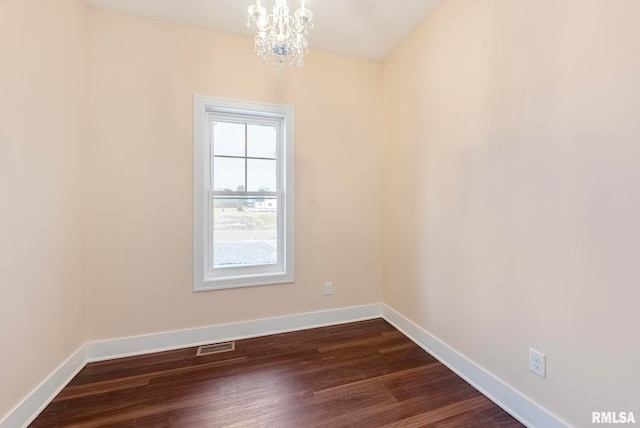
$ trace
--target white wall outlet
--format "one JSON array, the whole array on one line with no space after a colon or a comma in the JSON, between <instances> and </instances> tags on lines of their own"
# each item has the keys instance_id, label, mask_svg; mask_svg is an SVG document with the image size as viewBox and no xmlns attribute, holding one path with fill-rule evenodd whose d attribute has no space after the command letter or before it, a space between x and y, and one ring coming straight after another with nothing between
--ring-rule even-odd
<instances>
[{"instance_id":1,"label":"white wall outlet","mask_svg":"<svg viewBox=\"0 0 640 428\"><path fill-rule=\"evenodd\" d=\"M331 282L325 282L324 287L324 294L327 295L332 295L333 293L333 283Z\"/></svg>"},{"instance_id":2,"label":"white wall outlet","mask_svg":"<svg viewBox=\"0 0 640 428\"><path fill-rule=\"evenodd\" d=\"M539 352L529 347L529 370L534 373L543 378L546 378L546 358L545 354Z\"/></svg>"}]
</instances>

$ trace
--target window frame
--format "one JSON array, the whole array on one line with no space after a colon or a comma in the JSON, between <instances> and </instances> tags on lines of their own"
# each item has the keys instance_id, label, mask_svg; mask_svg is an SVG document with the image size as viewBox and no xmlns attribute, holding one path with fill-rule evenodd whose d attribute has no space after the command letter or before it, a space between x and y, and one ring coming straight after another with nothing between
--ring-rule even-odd
<instances>
[{"instance_id":1,"label":"window frame","mask_svg":"<svg viewBox=\"0 0 640 428\"><path fill-rule=\"evenodd\" d=\"M292 106L275 105L198 96L194 96L194 145L193 161L194 173L193 182L194 186L193 203L194 214L193 231L193 292L243 287L290 283L295 281L295 186L295 112ZM211 188L212 172L211 164L213 160L211 132L211 122L216 117L227 117L240 122L253 119L257 122L280 122L280 132L277 139L277 192L234 192L216 191ZM225 194L241 194L247 197L276 196L278 203L278 263L272 264L214 268L212 255L213 247L213 197Z\"/></svg>"}]
</instances>

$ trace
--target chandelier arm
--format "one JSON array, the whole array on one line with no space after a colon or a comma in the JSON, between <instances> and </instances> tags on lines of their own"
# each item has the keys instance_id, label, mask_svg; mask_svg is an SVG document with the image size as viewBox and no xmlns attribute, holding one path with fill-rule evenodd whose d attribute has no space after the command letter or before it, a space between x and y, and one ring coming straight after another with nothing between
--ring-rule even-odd
<instances>
[{"instance_id":1,"label":"chandelier arm","mask_svg":"<svg viewBox=\"0 0 640 428\"><path fill-rule=\"evenodd\" d=\"M282 73L285 68L293 69L294 65L299 67L303 66L304 53L308 52L308 42L304 35L308 34L308 29L313 27L313 13L306 8L303 0L300 8L296 10L293 16L289 13L289 8L286 0L276 0L272 9L273 13L267 14L265 8L261 6L261 0L255 0L254 5L248 7L249 18L248 25L253 23L258 32L254 39L255 49L261 59L262 64L271 65L272 70L278 70Z\"/></svg>"}]
</instances>

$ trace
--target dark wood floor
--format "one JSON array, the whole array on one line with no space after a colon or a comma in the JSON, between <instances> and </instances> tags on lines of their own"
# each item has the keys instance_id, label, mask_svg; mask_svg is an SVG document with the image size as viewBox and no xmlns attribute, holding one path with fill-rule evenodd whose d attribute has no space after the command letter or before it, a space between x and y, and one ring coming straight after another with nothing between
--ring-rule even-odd
<instances>
[{"instance_id":1,"label":"dark wood floor","mask_svg":"<svg viewBox=\"0 0 640 428\"><path fill-rule=\"evenodd\" d=\"M523 426L383 320L374 320L356 323L237 341L235 351L196 358L196 347L123 359L88 364L30 426L32 427L286 427L522 427Z\"/></svg>"}]
</instances>

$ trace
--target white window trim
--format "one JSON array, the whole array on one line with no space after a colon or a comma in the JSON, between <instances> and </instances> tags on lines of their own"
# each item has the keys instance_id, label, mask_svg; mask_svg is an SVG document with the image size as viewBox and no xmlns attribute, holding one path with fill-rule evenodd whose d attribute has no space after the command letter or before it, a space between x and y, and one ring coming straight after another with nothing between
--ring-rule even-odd
<instances>
[{"instance_id":1,"label":"white window trim","mask_svg":"<svg viewBox=\"0 0 640 428\"><path fill-rule=\"evenodd\" d=\"M193 205L194 212L193 225L193 291L203 291L274 284L291 283L295 281L295 198L295 116L294 107L194 96L194 150L193 159L194 173L193 182L194 186ZM282 244L285 248L279 251L282 263L275 268L256 269L252 267L223 268L226 272L225 276L210 271L208 262L210 247L209 238L211 234L209 216L210 202L210 182L209 175L211 158L208 121L210 113L220 113L243 114L284 120L284 138L279 157L280 166L285 169L279 175L282 182L282 219L279 225L279 233L283 233Z\"/></svg>"}]
</instances>

